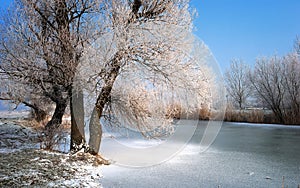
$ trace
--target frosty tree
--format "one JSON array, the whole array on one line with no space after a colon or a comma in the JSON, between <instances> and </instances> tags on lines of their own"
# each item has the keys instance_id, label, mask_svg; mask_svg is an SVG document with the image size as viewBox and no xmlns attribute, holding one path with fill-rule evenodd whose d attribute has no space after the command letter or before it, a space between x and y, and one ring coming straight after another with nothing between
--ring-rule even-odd
<instances>
[{"instance_id":1,"label":"frosty tree","mask_svg":"<svg viewBox=\"0 0 300 188\"><path fill-rule=\"evenodd\" d=\"M251 91L251 83L248 77L248 72L249 74L250 69L242 60L238 59L235 59L231 61L230 69L226 71L225 76L226 86L228 94L235 104L237 104L240 110L244 108L246 104L247 100L250 95Z\"/></svg>"},{"instance_id":2,"label":"frosty tree","mask_svg":"<svg viewBox=\"0 0 300 188\"><path fill-rule=\"evenodd\" d=\"M282 58L275 56L269 59L267 58L261 58L256 61L255 67L251 75L250 79L259 97L263 99L267 105L274 113L280 123L284 123L285 118L284 107L284 100L285 91L284 80L282 76L284 70L282 64Z\"/></svg>"},{"instance_id":3,"label":"frosty tree","mask_svg":"<svg viewBox=\"0 0 300 188\"><path fill-rule=\"evenodd\" d=\"M113 122L114 126L118 125L137 130L147 137L154 137L173 130L171 123L174 117L168 115L168 109L173 110L176 102L180 104L180 113L192 116L192 112L197 112L203 104L211 105L214 96L212 91L216 85L214 78L211 71L206 64L211 54L203 43L198 43L191 34L191 16L188 6L188 1L145 1L141 3L134 1L132 6L125 1L113 1L106 6L107 13L105 23L109 23L110 32L100 38L86 50L78 70L78 76L76 84L78 88L78 96L89 96L92 102L88 102L91 106L89 126L90 135L88 147L89 153L98 154L102 135L102 126L99 120L109 117L108 122ZM80 149L84 142L83 124L77 124L82 133L82 143L77 142L76 148ZM78 110L82 103L76 105L78 99L73 102ZM190 101L183 106L181 100ZM200 114L194 113L194 118L198 119ZM79 121L83 122L80 116Z\"/></svg>"},{"instance_id":4,"label":"frosty tree","mask_svg":"<svg viewBox=\"0 0 300 188\"><path fill-rule=\"evenodd\" d=\"M155 136L163 130L173 131L170 125L174 113L192 114L204 105L213 108L212 102L217 92L212 92L215 82L210 69L205 64L211 55L206 46L201 43L195 45L195 41L190 32L192 28L192 13L189 8L189 0L147 0L143 1L135 0L29 0L17 0L15 4L15 10L1 22L0 67L3 74L10 80L21 85L20 89L27 91L34 91L34 95L43 98L49 98L55 105L55 110L52 118L46 126L51 129L60 125L61 120L69 101L71 112L71 150L77 151L86 145L86 152L96 155L99 150L102 134L100 119L106 118L113 125L127 125L139 130L143 135L151 137ZM89 116L90 138L87 146L84 131L84 116ZM190 102L185 105L181 105L181 109L174 107L183 99ZM203 49L200 54L195 46L199 46ZM91 106L91 111L86 110L86 105ZM159 126L153 122L161 122Z\"/></svg>"},{"instance_id":5,"label":"frosty tree","mask_svg":"<svg viewBox=\"0 0 300 188\"><path fill-rule=\"evenodd\" d=\"M300 122L300 57L299 48L300 44L298 39L297 41L298 45L299 45L297 50L297 48L295 48L295 52L291 53L284 57L284 63L283 61L284 71L282 76L283 76L286 93L284 97L285 108L287 109L287 123L299 124Z\"/></svg>"},{"instance_id":6,"label":"frosty tree","mask_svg":"<svg viewBox=\"0 0 300 188\"><path fill-rule=\"evenodd\" d=\"M0 57L1 62L0 67L1 71L11 84L13 82L18 84L18 92L22 93L27 92L27 99L23 102L27 102L33 98L47 98L55 104L55 110L51 120L48 123L46 127L50 129L59 126L71 95L73 79L78 63L86 44L92 42L94 38L101 34L101 27L98 26L100 17L98 16L100 9L100 2L96 0L94 1L85 0L81 1L65 0L55 0L51 1L41 0L16 0L10 10L1 22ZM32 90L34 96L29 96ZM17 100L13 96L11 100Z\"/></svg>"},{"instance_id":7,"label":"frosty tree","mask_svg":"<svg viewBox=\"0 0 300 188\"><path fill-rule=\"evenodd\" d=\"M257 96L266 104L268 108L272 110L279 123L288 124L295 124L299 123L300 105L300 100L299 96L300 92L300 67L299 54L297 53L297 49L295 49L295 52L291 53L284 57L279 57L275 56L268 58L261 58L256 61L255 67L251 74L250 79L252 84L255 89Z\"/></svg>"}]
</instances>

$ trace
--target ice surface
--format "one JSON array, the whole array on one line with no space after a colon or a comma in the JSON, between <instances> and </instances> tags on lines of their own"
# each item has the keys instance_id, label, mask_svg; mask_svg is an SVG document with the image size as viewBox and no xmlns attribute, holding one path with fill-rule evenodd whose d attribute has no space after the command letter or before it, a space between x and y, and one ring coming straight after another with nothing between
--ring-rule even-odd
<instances>
[{"instance_id":1,"label":"ice surface","mask_svg":"<svg viewBox=\"0 0 300 188\"><path fill-rule=\"evenodd\" d=\"M103 167L103 177L102 181L103 187L120 187L124 188L135 187L187 187L191 188L208 187L228 187L232 188L273 187L282 187L282 177L285 176L285 186L292 187L297 187L300 182L300 162L299 158L300 154L300 129L297 127L289 127L262 125L225 123L214 144L205 152L197 154L198 146L192 142L175 157L168 161L159 165L145 168L126 168L115 165ZM269 177L272 179L265 179Z\"/></svg>"}]
</instances>

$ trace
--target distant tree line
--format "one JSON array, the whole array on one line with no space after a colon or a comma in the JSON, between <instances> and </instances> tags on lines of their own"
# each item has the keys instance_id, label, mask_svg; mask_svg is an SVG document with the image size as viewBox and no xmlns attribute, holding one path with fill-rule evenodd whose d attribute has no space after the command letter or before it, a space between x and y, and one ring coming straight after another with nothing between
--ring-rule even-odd
<instances>
[{"instance_id":1,"label":"distant tree line","mask_svg":"<svg viewBox=\"0 0 300 188\"><path fill-rule=\"evenodd\" d=\"M240 59L236 59L232 60L231 67L225 72L225 79L228 96L228 101L239 110L244 110L248 108L266 109L271 110L273 114L274 122L284 124L300 124L300 41L298 37L295 41L294 50L290 53L282 57L275 55L271 57L262 57L257 59L253 68L251 68Z\"/></svg>"}]
</instances>

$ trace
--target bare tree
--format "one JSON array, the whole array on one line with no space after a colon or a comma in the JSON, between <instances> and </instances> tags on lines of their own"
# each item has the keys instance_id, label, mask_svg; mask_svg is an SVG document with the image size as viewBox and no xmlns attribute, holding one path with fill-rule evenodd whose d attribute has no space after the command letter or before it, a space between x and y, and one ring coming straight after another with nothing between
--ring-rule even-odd
<instances>
[{"instance_id":1,"label":"bare tree","mask_svg":"<svg viewBox=\"0 0 300 188\"><path fill-rule=\"evenodd\" d=\"M230 69L225 72L225 79L227 91L229 95L235 104L237 104L240 110L244 108L247 102L247 100L251 94L251 83L249 79L248 74L250 70L249 66L248 66L240 59L235 59L231 61Z\"/></svg>"},{"instance_id":2,"label":"bare tree","mask_svg":"<svg viewBox=\"0 0 300 188\"><path fill-rule=\"evenodd\" d=\"M294 43L294 52L299 55L300 55L300 39L297 35L295 42Z\"/></svg>"},{"instance_id":3,"label":"bare tree","mask_svg":"<svg viewBox=\"0 0 300 188\"><path fill-rule=\"evenodd\" d=\"M278 57L274 56L270 58L261 58L257 60L255 66L254 70L251 74L250 79L252 84L256 91L258 96L267 104L267 107L271 109L280 123L285 123L286 119L285 106L284 101L286 93L286 89L284 77L283 75L284 71L283 62L283 58Z\"/></svg>"},{"instance_id":4,"label":"bare tree","mask_svg":"<svg viewBox=\"0 0 300 188\"><path fill-rule=\"evenodd\" d=\"M171 129L170 120L167 116L167 106L180 99L190 100L190 104L183 108L189 111L200 109L201 104L210 104L212 99L211 85L213 85L213 76L204 63L209 53L204 46L200 54L196 54L194 46L199 46L189 34L191 27L191 14L188 7L188 1L174 0L166 1L134 1L130 4L126 1L111 1L107 4L106 23L110 24L110 33L99 38L88 50L83 58L81 68L78 68L81 72L79 80L83 80L84 90L93 93L92 100L91 116L89 126L90 133L89 152L96 155L99 151L102 135L102 126L99 120L109 115L115 119L108 119L116 124L127 125L137 130L146 136L152 136L160 129ZM194 62L203 62L198 64Z\"/></svg>"},{"instance_id":5,"label":"bare tree","mask_svg":"<svg viewBox=\"0 0 300 188\"><path fill-rule=\"evenodd\" d=\"M284 85L286 90L285 99L285 105L284 103L287 113L287 119L288 123L299 124L300 120L300 62L299 53L297 52L297 48L295 48L295 52L291 53L284 57L283 62L284 70L283 75L284 81Z\"/></svg>"},{"instance_id":6,"label":"bare tree","mask_svg":"<svg viewBox=\"0 0 300 188\"><path fill-rule=\"evenodd\" d=\"M100 10L101 10L100 1L96 0L92 1L88 0L54 0L50 1L42 0L16 0L13 11L9 12L9 15L2 19L1 26L0 53L0 67L1 71L11 82L18 83L20 88L16 92L21 90L34 91L34 96L29 97L44 99L42 98L49 98L55 105L55 109L51 120L47 123L46 127L51 129L60 125L70 97L72 97L72 87L74 75L78 64L86 45L93 42L96 37L101 35L106 23L101 23ZM77 130L72 123L72 135L79 135L81 141L81 134L76 133ZM16 98L11 99L16 101Z\"/></svg>"},{"instance_id":7,"label":"bare tree","mask_svg":"<svg viewBox=\"0 0 300 188\"><path fill-rule=\"evenodd\" d=\"M276 56L269 58L262 58L257 60L254 71L251 74L250 78L258 96L262 102L266 104L268 108L272 110L277 119L278 123L294 124L298 124L300 121L300 71L299 48L299 39L296 39L293 52L281 58Z\"/></svg>"}]
</instances>

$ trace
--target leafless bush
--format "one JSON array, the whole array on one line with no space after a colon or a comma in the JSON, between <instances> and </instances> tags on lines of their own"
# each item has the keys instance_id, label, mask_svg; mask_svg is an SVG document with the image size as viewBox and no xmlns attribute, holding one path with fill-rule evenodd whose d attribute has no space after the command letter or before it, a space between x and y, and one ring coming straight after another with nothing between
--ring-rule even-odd
<instances>
[{"instance_id":1,"label":"leafless bush","mask_svg":"<svg viewBox=\"0 0 300 188\"><path fill-rule=\"evenodd\" d=\"M43 130L39 133L38 138L38 139L40 143L40 147L41 149L50 150L59 150L59 149L62 144L66 145L66 137L65 130L60 126L61 127L51 128L52 129L47 128L43 128ZM65 148L64 150L66 150Z\"/></svg>"}]
</instances>

